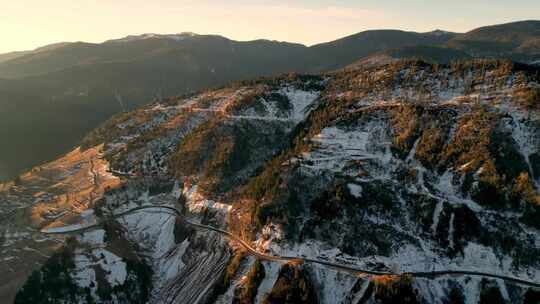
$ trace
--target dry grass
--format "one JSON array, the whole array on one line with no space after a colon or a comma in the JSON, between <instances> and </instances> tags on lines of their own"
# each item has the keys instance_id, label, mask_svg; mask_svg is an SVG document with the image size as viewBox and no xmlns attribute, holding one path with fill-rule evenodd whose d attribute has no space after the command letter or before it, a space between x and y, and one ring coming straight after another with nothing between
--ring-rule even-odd
<instances>
[{"instance_id":1,"label":"dry grass","mask_svg":"<svg viewBox=\"0 0 540 304\"><path fill-rule=\"evenodd\" d=\"M80 221L79 214L92 207L96 200L100 198L106 190L119 186L120 180L107 172L108 164L106 160L100 158L103 144L83 151L78 148L67 154L63 157L34 169L18 178L17 189L21 194L33 197L35 202L31 209L31 220L32 226L41 228L45 226L59 226ZM4 187L3 191L13 190L13 186L9 187Z\"/></svg>"}]
</instances>

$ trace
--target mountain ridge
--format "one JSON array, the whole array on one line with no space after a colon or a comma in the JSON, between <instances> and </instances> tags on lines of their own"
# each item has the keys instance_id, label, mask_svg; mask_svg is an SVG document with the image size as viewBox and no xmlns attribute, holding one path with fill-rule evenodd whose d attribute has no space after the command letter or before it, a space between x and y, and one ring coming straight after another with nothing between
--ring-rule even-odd
<instances>
[{"instance_id":1,"label":"mountain ridge","mask_svg":"<svg viewBox=\"0 0 540 304\"><path fill-rule=\"evenodd\" d=\"M536 40L527 38L528 42L521 43L522 49L501 54L492 52L495 48L472 50L465 43L462 49L448 48L448 44L465 34L438 31L419 33L391 30L361 32L330 42L309 47L299 44L266 40L236 41L214 35L185 35L178 41L152 34L145 39L116 43L87 44L82 42L62 44L0 63L0 89L3 93L0 97L0 104L4 109L0 114L0 123L5 131L1 134L5 141L5 149L0 152L1 167L7 168L5 175L11 177L34 165L58 155L75 146L85 133L113 114L135 108L154 98L182 94L208 87L223 85L230 82L254 77L276 75L289 72L316 73L340 69L365 60L371 56L385 56L389 59L417 58L432 62L447 63L456 59L467 59L473 57L494 57L501 56L529 63L540 61L540 55L536 55ZM31 151L43 146L43 158L31 155ZM503 26L513 28L523 24L518 22ZM34 131L48 129L50 134ZM11 112L16 106L18 111L7 113L8 108Z\"/></svg>"},{"instance_id":2,"label":"mountain ridge","mask_svg":"<svg viewBox=\"0 0 540 304\"><path fill-rule=\"evenodd\" d=\"M272 256L293 256L368 269L378 273L426 272L457 268L515 276L537 283L540 273L537 217L540 213L539 68L506 60L470 60L441 65L412 60L399 61L316 75L292 74L249 80L189 95L165 98L126 113L118 114L86 136L84 146L21 177L18 181L0 186L1 217L22 219L7 228L5 254L9 266L21 262L10 258L20 244L49 253L45 245L55 240L39 232L41 228L59 231L65 226L101 223L112 216L147 206L170 206L192 223L215 227L238 236L252 248ZM50 261L41 269L16 268L43 280L28 280L17 296L20 302L33 296L36 289L53 299L92 297L93 301L150 302L268 303L294 298L297 303L333 303L363 298L368 304L376 301L414 303L493 303L494 299L515 303L533 303L538 291L533 288L490 279L444 276L440 278L397 276L360 277L307 263L284 263L250 257L215 233L190 229L188 224L170 214L140 211L95 231L85 231L62 248L61 273L54 272ZM46 288L59 278L68 278L64 288ZM43 262L43 256L30 250L26 259ZM138 244L121 251L117 248L125 243ZM21 233L34 226L30 236ZM114 300L106 300L106 294L115 294Z\"/></svg>"},{"instance_id":3,"label":"mountain ridge","mask_svg":"<svg viewBox=\"0 0 540 304\"><path fill-rule=\"evenodd\" d=\"M529 42L529 39L539 36L538 28L540 24L539 20L526 20L482 27L463 33L455 33L437 29L429 32L418 32L388 29L374 30L368 30L331 41L308 46L298 43L261 39L245 41L237 41L218 35L201 35L189 32L174 34L161 34L151 33L136 35L130 35L120 38L108 40L101 43L89 43L81 42L53 44L54 48L46 47L39 48L33 51L26 51L20 52L22 55L10 60L4 60L0 62L0 75L14 77L35 74L35 72L28 72L16 74L9 72L10 66L25 63L20 57L27 57L26 61L31 60L32 52L41 51L39 53L75 45L102 48L112 44L135 42L141 42L145 40L179 42L192 39L221 39L232 43L245 44L260 42L268 42L293 46L304 48L311 59L303 64L308 65L315 65L321 61L321 54L346 56L341 60L326 66L310 68L314 71L331 70L349 64L353 61L377 52L382 52L393 49L422 45L446 48L455 48L459 50L476 52L476 49L461 45L468 41L501 40L515 39L521 46L528 42L534 45L538 42ZM478 56L493 56L497 54L490 51L476 54ZM529 28L531 33L518 35L514 34L516 31L527 32ZM522 59L523 52L511 58L518 60ZM62 70L61 66L56 66L55 70ZM46 73L52 71L47 69L40 73ZM537 50L535 45L531 51ZM506 53L502 56L513 55ZM82 62L88 62L87 58Z\"/></svg>"}]
</instances>

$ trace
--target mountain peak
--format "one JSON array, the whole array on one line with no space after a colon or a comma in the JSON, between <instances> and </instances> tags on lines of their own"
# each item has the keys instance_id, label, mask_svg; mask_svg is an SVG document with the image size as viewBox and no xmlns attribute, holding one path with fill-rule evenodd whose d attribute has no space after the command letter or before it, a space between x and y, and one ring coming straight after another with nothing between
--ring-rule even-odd
<instances>
[{"instance_id":1,"label":"mountain peak","mask_svg":"<svg viewBox=\"0 0 540 304\"><path fill-rule=\"evenodd\" d=\"M129 42L150 39L168 39L172 40L179 41L198 36L198 34L191 32L183 32L175 34L166 34L146 33L138 35L129 35L123 38L110 40L106 41L107 44L112 42L116 43Z\"/></svg>"},{"instance_id":2,"label":"mountain peak","mask_svg":"<svg viewBox=\"0 0 540 304\"><path fill-rule=\"evenodd\" d=\"M436 36L452 35L456 33L439 29L437 29L430 32L426 32L425 34Z\"/></svg>"}]
</instances>

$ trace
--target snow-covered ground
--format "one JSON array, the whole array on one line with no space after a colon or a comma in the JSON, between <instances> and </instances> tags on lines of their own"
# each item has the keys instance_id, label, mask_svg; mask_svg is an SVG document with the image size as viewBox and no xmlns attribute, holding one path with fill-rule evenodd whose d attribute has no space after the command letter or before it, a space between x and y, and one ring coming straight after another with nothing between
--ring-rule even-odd
<instances>
[{"instance_id":1,"label":"snow-covered ground","mask_svg":"<svg viewBox=\"0 0 540 304\"><path fill-rule=\"evenodd\" d=\"M154 272L153 287L150 303L161 303L169 301L179 301L183 303L196 303L196 299L205 295L204 289L211 288L219 276L208 276L212 272L221 271L226 264L228 255L223 238L215 233L202 231L195 231L186 235L184 239L179 240L176 230L180 226L187 231L192 231L184 224L178 223L176 215L156 209L146 209L125 216L117 221L126 229L128 239L137 243L147 258ZM118 214L141 205L166 205L173 206L182 192L186 193L188 212L187 216L195 221L200 221L198 213L207 209L216 211L215 216L221 218L220 222L223 222L229 207L225 205L208 200L196 191L196 186L189 189L184 189L177 183L170 193L164 193L152 196L147 192L142 192L137 198L135 192L128 194L134 199L113 211ZM108 204L114 204L116 200L125 197L122 195L108 198ZM205 244L205 248L201 248L201 240Z\"/></svg>"},{"instance_id":2,"label":"snow-covered ground","mask_svg":"<svg viewBox=\"0 0 540 304\"><path fill-rule=\"evenodd\" d=\"M190 212L200 212L206 209L213 210L221 212L224 216L231 210L232 206L207 199L199 192L197 190L198 186L196 184L190 188L184 187L183 195L187 198L187 205Z\"/></svg>"},{"instance_id":3,"label":"snow-covered ground","mask_svg":"<svg viewBox=\"0 0 540 304\"><path fill-rule=\"evenodd\" d=\"M292 118L298 121L305 119L311 110L310 107L319 96L321 92L307 91L299 90L289 87L282 89L282 93L288 98L290 102L293 106L291 113Z\"/></svg>"},{"instance_id":4,"label":"snow-covered ground","mask_svg":"<svg viewBox=\"0 0 540 304\"><path fill-rule=\"evenodd\" d=\"M400 166L405 166L417 172L417 181L403 191L429 196L437 202L433 211L431 229L434 236L437 232L444 204L456 207L465 206L474 212L483 221L492 216L493 212L479 205L469 197L463 195L460 189L462 167L448 170L441 174L425 168L415 157L419 139L414 144L408 156L403 160L398 159L390 152L391 138L391 128L383 121L372 120L352 127L337 126L327 127L312 139L313 149L295 157L291 163L300 161L302 169L310 174L322 175L322 172L347 173L346 164L350 162L361 163L364 174L356 179L360 184L348 183L347 187L351 195L360 199L363 190L361 184L377 180L385 180L392 183L394 178L394 171ZM396 269L400 272L446 270L467 270L519 277L534 282L540 281L540 269L532 267L515 267L512 256L502 253L473 241L466 243L462 253L453 258L441 253L436 242L417 235L401 222L395 221L394 223L388 222L397 232L407 234L419 243L403 245L389 256L373 256L362 258L347 255L334 248L330 248L322 241L305 241L301 243L289 243L280 236L284 233L271 229L255 241L256 248L281 256L300 256L350 264L369 269L370 265L386 265L387 269ZM511 120L507 127L532 172L529 156L538 151L540 147L535 129L530 127L531 113L525 114L515 107L509 110L509 100L505 103L497 104L496 108L508 113ZM332 303L351 290L351 283L346 287L340 286L345 279L335 279L329 270L319 271L316 266L312 271L314 279L332 287L332 292L323 292L324 298L323 303ZM421 288L423 295L430 303L442 303L450 288L449 279L444 277L433 280L418 279L416 283ZM477 303L479 299L479 279L451 278L461 286L464 292L466 303ZM440 91L439 98L445 103L451 101L458 105L463 97L462 83L456 83L453 90ZM454 237L456 217L452 212L448 225L448 242L450 248L454 248L456 244ZM522 233L533 239L535 244L540 244L540 235L531 230L523 228ZM505 282L497 280L501 293L506 300L510 300ZM383 102L374 104L365 100L363 106L389 106ZM376 218L372 223L386 223L384 218ZM398 90L397 96L403 95L403 91ZM513 218L513 214L508 213L503 215ZM406 203L401 196L397 198Z\"/></svg>"},{"instance_id":5,"label":"snow-covered ground","mask_svg":"<svg viewBox=\"0 0 540 304\"><path fill-rule=\"evenodd\" d=\"M349 161L363 161L375 164L377 166L383 167L388 166L391 159L390 144L390 140L387 132L388 128L385 124L371 123L356 130L348 130L337 127L329 127L322 130L321 133L315 136L311 141L319 145L316 149L301 156L303 160L302 166L315 171L325 170L329 170L333 172L342 172Z\"/></svg>"},{"instance_id":6,"label":"snow-covered ground","mask_svg":"<svg viewBox=\"0 0 540 304\"><path fill-rule=\"evenodd\" d=\"M356 218L358 225L384 226L389 236L404 237L385 255L354 256L343 252L323 237L307 238L300 242L289 241L281 224L268 223L259 231L253 247L273 255L313 258L369 269L377 268L395 272L446 270L468 270L515 276L533 281L540 281L539 269L532 267L516 267L510 255L474 241L464 242L462 251L450 256L438 241L440 237L451 250L463 245L455 236L460 226L459 218L452 208L466 208L475 214L482 225L488 227L495 214L505 220L515 220L519 215L509 212L493 212L475 202L460 189L463 182L462 173L473 164L467 163L437 171L415 159L422 142L417 138L407 156L398 157L392 152L393 130L386 111L409 102L436 107L445 107L459 114L479 104L507 115L505 127L532 171L530 156L538 151L539 137L531 123L534 114L512 106L512 90L517 77L501 77L491 72L481 75L469 72L459 76L446 67L436 73L405 67L391 85L383 83L390 70L383 68L368 75L369 81L377 80L373 88L354 98L351 104L354 110L377 110L347 125L338 123L325 126L315 137L302 139L310 142L311 149L293 157L288 163L300 166L284 166L312 178L319 178L321 184L338 175L344 182L346 191L361 204L368 200L364 196L373 184L382 183L391 194L399 214L390 216L382 212L367 210L365 216ZM121 157L122 169L98 163L84 178L107 180L115 178L113 172L124 173L131 180L105 196L104 214L117 214L142 205L164 205L178 207L181 194L185 199L185 219L197 223L206 223L223 228L232 209L230 205L205 197L196 182L182 184L169 175L169 157L183 137L199 125L211 119L218 119L230 124L252 119L254 127L263 128L277 124L288 132L306 118L315 106L322 105L321 92L302 90L285 82L248 104L241 104L240 110L230 110L236 101L251 102L240 98L256 96L258 91L249 87L223 89L204 93L173 102L155 104L137 111L137 116L117 125L118 136L107 143L104 154ZM219 281L230 257L229 245L223 236L207 231L191 230L182 219L162 210L149 209L127 215L117 220L129 241L137 245L141 255L154 271L151 303L177 302L182 303L201 303ZM123 284L128 276L126 262L107 247L105 230L97 229L85 232L77 239L86 249L76 251L73 276L78 285L96 290L95 282L102 269L108 283L113 287ZM318 265L305 265L322 303L335 303L343 299L360 299L367 288L367 280ZM467 303L478 302L480 279L443 278L417 279L414 284L429 303L441 303L453 282L461 286ZM260 303L276 282L282 264L272 261L263 261L266 274L258 289L255 302ZM430 221L425 235L419 232L409 209L417 196L433 205L421 205ZM87 211L82 213L83 222L71 225L46 227L43 231L49 233L62 233L96 224L95 214ZM229 288L222 296L221 300L230 300L236 285L241 283L254 258L249 256ZM29 238L30 232L6 229L2 246L10 246L15 240ZM536 245L540 244L540 236L534 230L516 225L516 237L526 237ZM163 180L175 186L171 192L151 194L150 188ZM496 281L504 299L510 299L510 287L501 281ZM332 102L337 102L355 95L351 92L339 92ZM410 173L411 181L397 180L398 169ZM31 200L44 201L51 198L44 191ZM66 168L66 176L78 172L81 167ZM309 220L309 209L298 220L304 224ZM53 209L46 216L53 221L59 214ZM342 228L349 224L338 219L333 224ZM419 82L425 85L423 91L412 85ZM12 261L16 256L4 256L1 261ZM354 84L361 86L364 78L359 77ZM154 35L144 35L136 39L151 39ZM284 106L281 97L286 97L290 105ZM311 188L315 192L326 185L318 185ZM272 100L273 93L282 96L277 100ZM477 177L485 168L481 167L473 177ZM450 132L450 137L455 136L455 125ZM477 77L484 83L474 84ZM149 134L158 134L151 138L144 138Z\"/></svg>"}]
</instances>

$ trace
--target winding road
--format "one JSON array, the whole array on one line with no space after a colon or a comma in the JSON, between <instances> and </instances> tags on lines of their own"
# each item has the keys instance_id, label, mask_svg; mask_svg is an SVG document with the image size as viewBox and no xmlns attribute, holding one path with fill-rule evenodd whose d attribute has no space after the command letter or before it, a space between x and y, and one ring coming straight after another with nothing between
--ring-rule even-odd
<instances>
[{"instance_id":1,"label":"winding road","mask_svg":"<svg viewBox=\"0 0 540 304\"><path fill-rule=\"evenodd\" d=\"M248 254L263 260L273 261L309 263L320 265L359 276L369 275L374 276L401 276L422 277L431 278L445 276L473 276L498 279L523 285L540 288L540 282L533 282L510 276L475 271L461 270L446 270L423 272L407 272L399 273L380 271L374 271L347 265L309 258L290 256L275 256L260 252L255 249L248 243L239 237L227 231L214 227L188 221L184 219L185 223L198 229L217 232L242 246L246 250ZM58 229L49 231L41 230L45 234L74 234L89 231L101 227L102 224L142 210L153 209L159 209L173 212L177 216L182 217L182 212L174 207L161 205L159 206L140 206L118 214L116 214L95 224L71 230L66 230Z\"/></svg>"}]
</instances>

